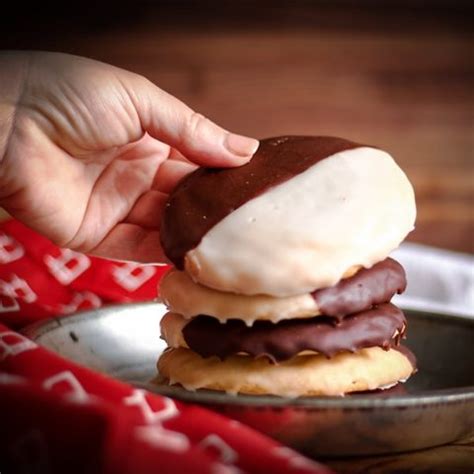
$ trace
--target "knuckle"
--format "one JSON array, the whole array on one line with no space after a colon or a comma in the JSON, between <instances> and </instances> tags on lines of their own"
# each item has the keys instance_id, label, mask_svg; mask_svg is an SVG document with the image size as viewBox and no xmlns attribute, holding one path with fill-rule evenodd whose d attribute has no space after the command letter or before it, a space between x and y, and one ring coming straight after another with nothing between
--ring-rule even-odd
<instances>
[{"instance_id":1,"label":"knuckle","mask_svg":"<svg viewBox=\"0 0 474 474\"><path fill-rule=\"evenodd\" d=\"M201 114L196 112L192 112L189 116L186 124L184 128L184 133L183 140L192 140L197 138L200 134L204 127L208 126L209 120Z\"/></svg>"}]
</instances>

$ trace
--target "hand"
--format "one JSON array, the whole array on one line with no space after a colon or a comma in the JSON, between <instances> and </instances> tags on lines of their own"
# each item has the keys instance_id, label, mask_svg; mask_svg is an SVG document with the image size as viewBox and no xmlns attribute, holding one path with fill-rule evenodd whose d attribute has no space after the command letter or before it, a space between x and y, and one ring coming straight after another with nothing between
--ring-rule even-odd
<instances>
[{"instance_id":1,"label":"hand","mask_svg":"<svg viewBox=\"0 0 474 474\"><path fill-rule=\"evenodd\" d=\"M159 242L159 225L161 212L167 196L178 180L198 166L238 166L248 161L259 145L256 140L229 133L197 113L141 76L89 59L54 53L4 53L0 58L0 203L10 214L49 238L60 246L111 258L147 262L161 262L166 261Z\"/></svg>"}]
</instances>

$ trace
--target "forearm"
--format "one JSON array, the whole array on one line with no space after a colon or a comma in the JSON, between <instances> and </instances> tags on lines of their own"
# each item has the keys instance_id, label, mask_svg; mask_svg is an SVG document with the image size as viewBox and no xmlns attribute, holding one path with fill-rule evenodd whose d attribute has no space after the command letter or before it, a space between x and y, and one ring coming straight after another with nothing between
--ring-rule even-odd
<instances>
[{"instance_id":1,"label":"forearm","mask_svg":"<svg viewBox=\"0 0 474 474\"><path fill-rule=\"evenodd\" d=\"M15 112L21 97L22 91L27 78L29 60L31 53L19 51L6 51L0 53L0 179L2 171L1 163L8 149L8 143L14 126Z\"/></svg>"}]
</instances>

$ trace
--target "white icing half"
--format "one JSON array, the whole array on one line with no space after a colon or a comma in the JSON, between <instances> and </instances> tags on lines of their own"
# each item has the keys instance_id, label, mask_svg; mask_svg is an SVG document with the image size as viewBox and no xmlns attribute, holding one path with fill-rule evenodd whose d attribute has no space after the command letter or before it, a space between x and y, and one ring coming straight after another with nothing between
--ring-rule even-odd
<instances>
[{"instance_id":1,"label":"white icing half","mask_svg":"<svg viewBox=\"0 0 474 474\"><path fill-rule=\"evenodd\" d=\"M161 298L171 312L179 313L187 318L203 314L215 317L224 323L229 319L240 319L250 326L257 320L269 320L275 323L283 319L302 318L314 317L320 313L315 300L310 293L282 298L265 295L241 295L215 290L194 282L188 274L172 269L160 280L159 293Z\"/></svg>"},{"instance_id":2,"label":"white icing half","mask_svg":"<svg viewBox=\"0 0 474 474\"><path fill-rule=\"evenodd\" d=\"M361 265L368 268L387 257L414 227L416 209L413 189L405 174L387 152L367 147L363 147L338 153L319 162L302 173L249 201L227 216L210 230L195 249L188 252L185 258L186 269L197 282L218 290L249 295L264 294L282 297L301 294L336 284L351 267Z\"/></svg>"},{"instance_id":3,"label":"white icing half","mask_svg":"<svg viewBox=\"0 0 474 474\"><path fill-rule=\"evenodd\" d=\"M167 343L168 347L174 348L183 347L188 347L187 343L185 342L183 334L183 330L186 325L190 320L187 320L181 315L171 312L167 312L163 317L160 322L161 338Z\"/></svg>"}]
</instances>

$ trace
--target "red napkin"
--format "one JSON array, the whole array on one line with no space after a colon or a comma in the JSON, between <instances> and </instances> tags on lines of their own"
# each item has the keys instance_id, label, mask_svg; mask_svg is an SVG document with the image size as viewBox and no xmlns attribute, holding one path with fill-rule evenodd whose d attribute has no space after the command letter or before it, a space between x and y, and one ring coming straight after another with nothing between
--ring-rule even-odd
<instances>
[{"instance_id":1,"label":"red napkin","mask_svg":"<svg viewBox=\"0 0 474 474\"><path fill-rule=\"evenodd\" d=\"M240 423L200 407L183 403L130 386L70 362L39 346L14 330L52 315L62 315L111 303L151 300L155 297L158 280L167 268L112 262L56 247L49 241L16 221L12 220L0 224L0 473L129 473L136 474L157 473L207 473L218 474L257 473L329 473L328 469Z\"/></svg>"}]
</instances>

